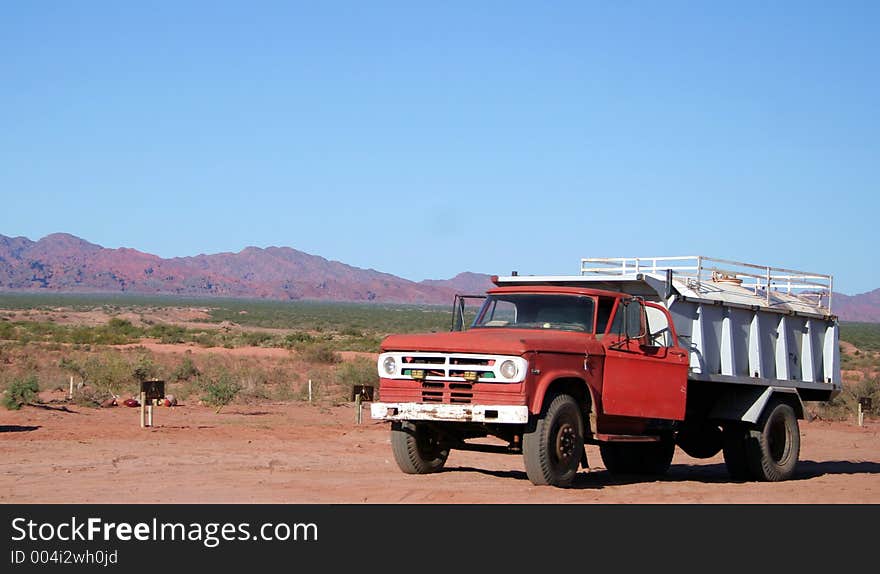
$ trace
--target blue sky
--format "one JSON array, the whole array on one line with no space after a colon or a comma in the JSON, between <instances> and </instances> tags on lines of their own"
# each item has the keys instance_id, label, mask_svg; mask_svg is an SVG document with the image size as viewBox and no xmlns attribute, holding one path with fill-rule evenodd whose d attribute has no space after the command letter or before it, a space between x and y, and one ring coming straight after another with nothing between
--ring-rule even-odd
<instances>
[{"instance_id":1,"label":"blue sky","mask_svg":"<svg viewBox=\"0 0 880 574\"><path fill-rule=\"evenodd\" d=\"M109 247L129 246L166 257L239 250L247 246L287 245L314 254L415 279L448 277L465 270L493 273L576 274L580 257L700 254L835 274L836 289L852 295L880 287L875 243L880 184L880 88L877 2L233 2L19 2L0 5L0 234L36 238L62 230Z\"/></svg>"}]
</instances>

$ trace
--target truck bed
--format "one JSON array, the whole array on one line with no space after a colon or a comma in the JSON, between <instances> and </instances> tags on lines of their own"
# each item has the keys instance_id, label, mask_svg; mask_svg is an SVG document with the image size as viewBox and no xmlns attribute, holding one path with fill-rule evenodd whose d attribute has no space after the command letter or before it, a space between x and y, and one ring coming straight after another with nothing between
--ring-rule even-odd
<instances>
[{"instance_id":1,"label":"truck bed","mask_svg":"<svg viewBox=\"0 0 880 574\"><path fill-rule=\"evenodd\" d=\"M832 276L696 256L638 258L582 259L580 276L510 276L496 278L497 285L575 285L628 293L664 305L670 312L681 344L690 350L690 380L695 381L795 388L807 391L818 400L826 400L841 390L838 319L831 311Z\"/></svg>"}]
</instances>

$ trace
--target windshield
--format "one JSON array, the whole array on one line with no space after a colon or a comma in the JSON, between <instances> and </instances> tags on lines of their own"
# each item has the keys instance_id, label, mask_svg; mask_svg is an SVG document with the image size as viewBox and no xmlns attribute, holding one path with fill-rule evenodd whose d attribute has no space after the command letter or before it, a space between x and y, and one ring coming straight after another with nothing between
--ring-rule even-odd
<instances>
[{"instance_id":1,"label":"windshield","mask_svg":"<svg viewBox=\"0 0 880 574\"><path fill-rule=\"evenodd\" d=\"M473 328L497 328L552 329L593 333L594 311L594 300L588 296L544 294L520 294L499 294L489 295L474 322Z\"/></svg>"}]
</instances>

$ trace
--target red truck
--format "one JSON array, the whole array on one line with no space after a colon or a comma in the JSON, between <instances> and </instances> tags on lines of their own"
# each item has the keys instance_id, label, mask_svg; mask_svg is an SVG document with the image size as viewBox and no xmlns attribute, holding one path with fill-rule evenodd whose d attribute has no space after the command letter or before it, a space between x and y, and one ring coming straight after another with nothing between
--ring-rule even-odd
<instances>
[{"instance_id":1,"label":"red truck","mask_svg":"<svg viewBox=\"0 0 880 574\"><path fill-rule=\"evenodd\" d=\"M792 477L798 458L800 439L797 420L804 417L803 401L827 401L841 390L837 320L830 311L832 277L696 256L643 258L583 259L580 275L492 277L497 287L489 290L469 329L463 329L464 304L457 299L452 332L389 336L382 342L378 365L380 402L371 404L372 418L390 421L393 456L403 473L424 474L442 469L452 449L522 454L528 478L536 485L568 486L586 461L585 444L597 444L604 464L610 473L658 475L668 471L676 444L692 457L709 458L721 452L733 479L776 481ZM499 445L472 440L489 436L501 439Z\"/></svg>"}]
</instances>

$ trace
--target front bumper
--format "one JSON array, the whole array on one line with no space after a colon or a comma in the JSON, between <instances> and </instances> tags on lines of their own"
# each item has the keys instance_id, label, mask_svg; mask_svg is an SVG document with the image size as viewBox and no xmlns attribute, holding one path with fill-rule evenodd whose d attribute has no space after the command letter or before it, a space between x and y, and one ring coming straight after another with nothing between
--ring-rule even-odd
<instances>
[{"instance_id":1,"label":"front bumper","mask_svg":"<svg viewBox=\"0 0 880 574\"><path fill-rule=\"evenodd\" d=\"M373 419L390 420L390 421L401 420L439 421L514 424L524 424L528 422L528 407L524 405L497 405L409 403L371 403L371 415Z\"/></svg>"}]
</instances>

